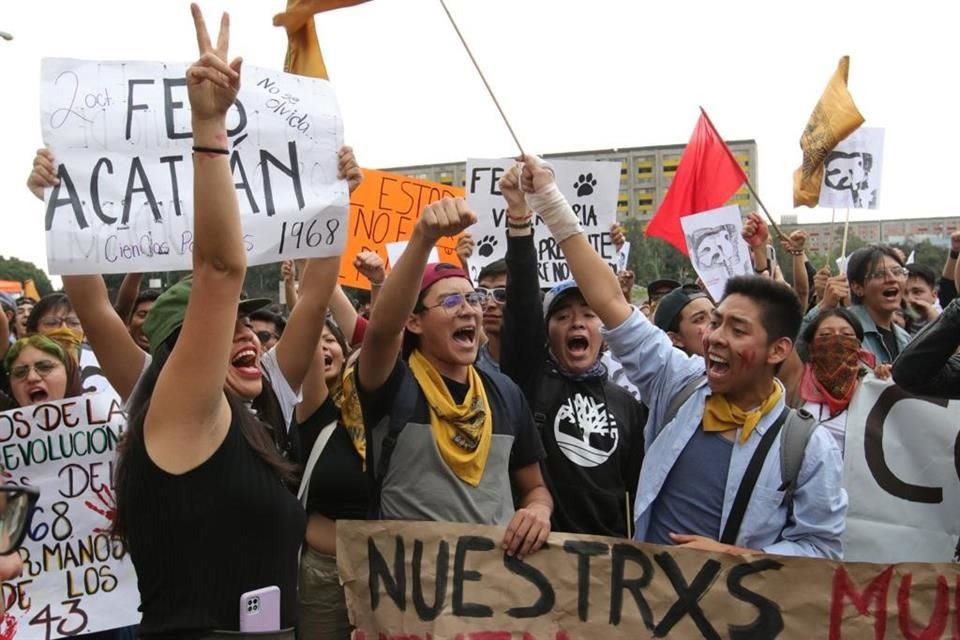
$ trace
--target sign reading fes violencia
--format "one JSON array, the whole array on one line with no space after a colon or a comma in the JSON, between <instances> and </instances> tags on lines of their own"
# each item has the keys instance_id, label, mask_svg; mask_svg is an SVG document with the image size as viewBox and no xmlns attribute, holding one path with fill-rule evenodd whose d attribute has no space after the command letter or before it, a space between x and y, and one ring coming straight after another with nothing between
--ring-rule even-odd
<instances>
[{"instance_id":1,"label":"sign reading fes violencia","mask_svg":"<svg viewBox=\"0 0 960 640\"><path fill-rule=\"evenodd\" d=\"M2 597L8 608L0 625L0 637L15 637L19 640L44 640L133 625L140 620L136 573L122 542L109 534L116 506L112 480L118 440L125 429L126 419L116 394L94 394L53 402L43 403L0 413L0 463L7 482L38 487L42 491L32 523L20 551L24 567L21 576L2 585Z\"/></svg>"},{"instance_id":2,"label":"sign reading fes violencia","mask_svg":"<svg viewBox=\"0 0 960 640\"><path fill-rule=\"evenodd\" d=\"M861 564L758 554L740 557L596 536L551 534L545 547L521 561L505 555L500 545L503 528L476 525L377 521L339 521L337 528L337 562L357 640L490 640L573 640L603 638L783 638L939 638L957 627L960 566L953 564Z\"/></svg>"},{"instance_id":3,"label":"sign reading fes violencia","mask_svg":"<svg viewBox=\"0 0 960 640\"><path fill-rule=\"evenodd\" d=\"M186 63L102 62L65 59L44 59L41 72L41 120L44 144L55 154L60 185L46 191L45 226L49 271L59 274L112 273L190 269L193 243L193 177L191 115L185 80ZM347 184L337 178L337 153L343 142L342 122L334 92L327 81L244 65L240 93L227 115L229 159L239 206L249 264L256 265L286 259L340 254L346 240Z\"/></svg>"},{"instance_id":4,"label":"sign reading fes violencia","mask_svg":"<svg viewBox=\"0 0 960 640\"><path fill-rule=\"evenodd\" d=\"M347 244L342 259L339 280L339 284L356 288L369 289L371 284L353 267L354 258L362 251L376 251L389 267L388 245L405 241L409 239L424 207L445 197L463 197L464 189L378 170L363 169L363 183L351 194ZM441 261L459 264L456 252L457 238L444 238L437 242L437 257Z\"/></svg>"}]
</instances>

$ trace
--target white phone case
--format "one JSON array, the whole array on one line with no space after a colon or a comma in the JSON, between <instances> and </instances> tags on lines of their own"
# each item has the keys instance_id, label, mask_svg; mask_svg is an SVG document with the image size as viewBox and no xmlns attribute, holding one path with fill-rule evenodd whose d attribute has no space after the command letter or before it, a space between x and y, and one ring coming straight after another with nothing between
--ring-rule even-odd
<instances>
[{"instance_id":1,"label":"white phone case","mask_svg":"<svg viewBox=\"0 0 960 640\"><path fill-rule=\"evenodd\" d=\"M280 616L281 594L279 587L271 586L242 594L240 601L240 618L239 631L244 632L269 632L280 631Z\"/></svg>"}]
</instances>

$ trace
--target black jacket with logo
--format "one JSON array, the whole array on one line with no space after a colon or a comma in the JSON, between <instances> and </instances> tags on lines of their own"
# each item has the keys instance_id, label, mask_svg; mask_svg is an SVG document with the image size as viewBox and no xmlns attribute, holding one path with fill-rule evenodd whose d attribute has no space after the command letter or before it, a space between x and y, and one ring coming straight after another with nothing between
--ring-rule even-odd
<instances>
[{"instance_id":1,"label":"black jacket with logo","mask_svg":"<svg viewBox=\"0 0 960 640\"><path fill-rule=\"evenodd\" d=\"M508 238L507 264L508 272L507 299L501 336L501 370L515 381L525 394L541 436L547 456L542 465L545 480L554 500L552 528L556 531L626 537L632 529L632 508L644 452L643 433L647 412L629 393L609 380L604 369L600 375L578 380L562 373L550 358L540 296L536 253L532 236Z\"/></svg>"}]
</instances>

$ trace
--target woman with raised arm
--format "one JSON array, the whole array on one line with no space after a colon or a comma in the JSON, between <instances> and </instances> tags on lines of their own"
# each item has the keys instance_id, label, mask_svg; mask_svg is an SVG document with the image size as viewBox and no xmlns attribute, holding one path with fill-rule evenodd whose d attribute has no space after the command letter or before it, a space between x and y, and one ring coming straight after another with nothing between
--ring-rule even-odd
<instances>
[{"instance_id":1,"label":"woman with raised arm","mask_svg":"<svg viewBox=\"0 0 960 640\"><path fill-rule=\"evenodd\" d=\"M282 484L292 479L295 469L283 459L249 405L261 392L262 378L258 363L259 344L239 301L246 268L246 257L237 201L226 148L225 114L234 101L240 84L240 59L226 63L230 25L224 13L217 43L212 45L199 8L191 5L201 57L185 74L191 107L194 150L194 243L192 279L174 286L158 298L146 320L145 333L149 336L152 359L131 400L128 427L116 471L117 510L114 531L126 544L137 571L142 617L140 632L144 637L195 638L236 637L240 624L240 605L243 594L270 587L280 588L280 632L257 637L294 638L298 553L305 531L305 515L297 499ZM339 257L318 259L314 273L322 277L339 262ZM330 286L317 298L322 307L329 297L333 279L328 278Z\"/></svg>"}]
</instances>

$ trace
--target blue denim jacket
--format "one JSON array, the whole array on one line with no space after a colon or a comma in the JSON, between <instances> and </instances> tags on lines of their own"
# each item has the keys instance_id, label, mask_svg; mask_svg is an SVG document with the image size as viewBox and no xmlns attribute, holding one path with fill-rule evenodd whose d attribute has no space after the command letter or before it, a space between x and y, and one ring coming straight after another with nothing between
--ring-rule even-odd
<instances>
[{"instance_id":1,"label":"blue denim jacket","mask_svg":"<svg viewBox=\"0 0 960 640\"><path fill-rule=\"evenodd\" d=\"M843 457L832 436L819 426L810 438L800 471L793 503L793 518L788 518L782 487L779 436L766 457L735 543L739 546L774 554L842 559L843 551L841 537L844 530L848 499L842 484ZM635 311L621 326L603 332L609 347L623 365L628 377L648 403L650 413L645 432L647 450L639 479L635 508L635 540L644 541L650 522L651 507L680 454L701 423L707 396L711 393L706 382L681 406L674 420L656 432L672 398L691 378L704 375L705 365L701 356L689 357L672 345L668 336ZM730 461L721 520L722 531L749 462L763 435L785 406L782 400L763 417L745 444L739 444L739 430Z\"/></svg>"}]
</instances>

